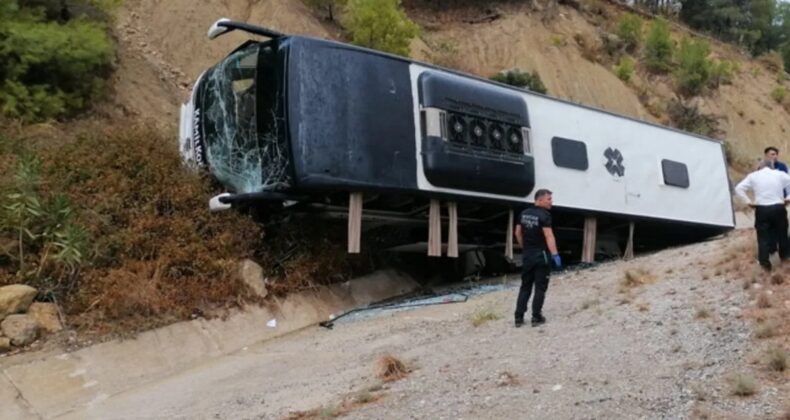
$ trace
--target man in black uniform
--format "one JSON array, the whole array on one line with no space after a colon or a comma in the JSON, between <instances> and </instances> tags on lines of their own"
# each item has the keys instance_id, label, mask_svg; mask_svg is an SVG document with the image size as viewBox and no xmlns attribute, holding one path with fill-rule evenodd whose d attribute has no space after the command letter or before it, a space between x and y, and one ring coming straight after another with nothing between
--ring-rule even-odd
<instances>
[{"instance_id":1,"label":"man in black uniform","mask_svg":"<svg viewBox=\"0 0 790 420\"><path fill-rule=\"evenodd\" d=\"M532 305L532 318L531 322L533 326L545 323L547 319L541 314L549 279L552 261L558 269L561 268L561 260L557 250L556 243L552 228L552 218L549 211L552 206L552 192L546 189L539 189L535 194L535 206L525 210L520 214L519 223L516 227L515 235L518 243L522 248L523 264L522 282L519 292L515 314L515 327L521 327L524 322L524 316L533 286L535 287L535 294Z\"/></svg>"}]
</instances>

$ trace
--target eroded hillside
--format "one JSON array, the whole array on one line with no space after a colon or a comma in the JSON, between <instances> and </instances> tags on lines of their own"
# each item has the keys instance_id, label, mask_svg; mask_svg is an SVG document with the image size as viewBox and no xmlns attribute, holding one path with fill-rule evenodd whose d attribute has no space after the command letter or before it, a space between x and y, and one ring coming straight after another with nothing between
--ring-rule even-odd
<instances>
[{"instance_id":1,"label":"eroded hillside","mask_svg":"<svg viewBox=\"0 0 790 420\"><path fill-rule=\"evenodd\" d=\"M410 2L409 14L423 29L421 36L412 43L412 57L488 77L504 69L519 68L539 72L551 95L646 120L670 125L665 106L676 96L670 76L652 76L639 64L630 83L621 81L612 70L613 64L598 56L602 37L613 30L614 23L625 10L612 4L594 3L594 7L582 2L578 7L562 6L547 8L537 1L530 4L501 4L492 9L468 9L441 11L418 8L420 2ZM210 42L206 37L207 28L221 16L261 25L285 32L341 40L342 30L335 24L326 21L299 0L263 0L207 1L196 7L187 0L160 2L152 0L128 0L119 12L116 31L120 45L119 69L116 76L116 101L126 112L154 119L164 126L175 126L178 116L178 104L186 98L191 84L201 71L221 58L247 37L237 32ZM790 113L770 95L781 84L776 71L732 46L709 39L715 58L735 61L737 69L732 82L691 100L704 113L719 118L720 138L726 139L735 155L747 160L757 157L766 145L773 144L787 151L790 146L786 133L790 125ZM673 25L673 38L690 34L678 25ZM476 12L490 19L470 19Z\"/></svg>"}]
</instances>

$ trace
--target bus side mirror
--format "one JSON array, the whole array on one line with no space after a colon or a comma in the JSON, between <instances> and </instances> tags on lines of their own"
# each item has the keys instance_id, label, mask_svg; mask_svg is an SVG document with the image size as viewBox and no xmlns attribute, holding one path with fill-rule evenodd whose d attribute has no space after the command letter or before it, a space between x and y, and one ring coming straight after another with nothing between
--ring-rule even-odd
<instances>
[{"instance_id":1,"label":"bus side mirror","mask_svg":"<svg viewBox=\"0 0 790 420\"><path fill-rule=\"evenodd\" d=\"M212 40L225 33L233 29L224 25L224 23L231 22L229 18L221 18L214 23L210 28L208 32L208 39Z\"/></svg>"},{"instance_id":2,"label":"bus side mirror","mask_svg":"<svg viewBox=\"0 0 790 420\"><path fill-rule=\"evenodd\" d=\"M211 212L223 211L223 210L231 209L232 205L224 200L227 198L231 197L231 193L223 193L212 197L209 201L209 208Z\"/></svg>"}]
</instances>

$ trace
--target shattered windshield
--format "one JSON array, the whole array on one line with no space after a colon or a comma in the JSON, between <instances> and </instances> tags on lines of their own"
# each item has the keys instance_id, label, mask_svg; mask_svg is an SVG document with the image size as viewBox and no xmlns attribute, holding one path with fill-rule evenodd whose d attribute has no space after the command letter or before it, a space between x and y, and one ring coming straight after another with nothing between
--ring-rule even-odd
<instances>
[{"instance_id":1,"label":"shattered windshield","mask_svg":"<svg viewBox=\"0 0 790 420\"><path fill-rule=\"evenodd\" d=\"M257 192L287 186L285 150L276 133L274 98L276 79L265 73L274 71L274 54L271 47L254 44L232 54L206 73L202 89L202 114L207 158L212 174L225 185L240 193ZM263 83L271 86L257 86Z\"/></svg>"}]
</instances>

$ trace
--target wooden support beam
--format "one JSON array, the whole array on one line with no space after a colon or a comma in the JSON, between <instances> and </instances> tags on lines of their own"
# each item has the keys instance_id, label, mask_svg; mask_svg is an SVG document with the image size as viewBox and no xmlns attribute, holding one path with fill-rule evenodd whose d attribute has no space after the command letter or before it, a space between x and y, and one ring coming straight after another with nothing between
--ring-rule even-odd
<instances>
[{"instance_id":1,"label":"wooden support beam","mask_svg":"<svg viewBox=\"0 0 790 420\"><path fill-rule=\"evenodd\" d=\"M362 209L363 207L363 194L358 192L351 192L349 196L348 219L348 253L360 253L361 235Z\"/></svg>"},{"instance_id":2,"label":"wooden support beam","mask_svg":"<svg viewBox=\"0 0 790 420\"><path fill-rule=\"evenodd\" d=\"M512 261L514 255L514 246L513 242L514 236L514 213L511 208L508 213L508 223L506 231L506 236L505 257Z\"/></svg>"},{"instance_id":3,"label":"wooden support beam","mask_svg":"<svg viewBox=\"0 0 790 420\"><path fill-rule=\"evenodd\" d=\"M448 232L447 257L456 258L459 256L458 239L458 220L457 203L453 202L447 202L448 214Z\"/></svg>"},{"instance_id":4,"label":"wooden support beam","mask_svg":"<svg viewBox=\"0 0 790 420\"><path fill-rule=\"evenodd\" d=\"M431 199L429 209L429 226L428 249L428 256L432 256L441 257L442 253L441 222L441 210L440 201L435 199Z\"/></svg>"},{"instance_id":5,"label":"wooden support beam","mask_svg":"<svg viewBox=\"0 0 790 420\"><path fill-rule=\"evenodd\" d=\"M634 222L629 222L629 230L627 244L623 258L627 260L634 258L634 240L633 242L635 226Z\"/></svg>"},{"instance_id":6,"label":"wooden support beam","mask_svg":"<svg viewBox=\"0 0 790 420\"><path fill-rule=\"evenodd\" d=\"M597 225L597 219L593 217L585 217L582 257L582 262L589 263L595 262L594 261L596 245Z\"/></svg>"}]
</instances>

